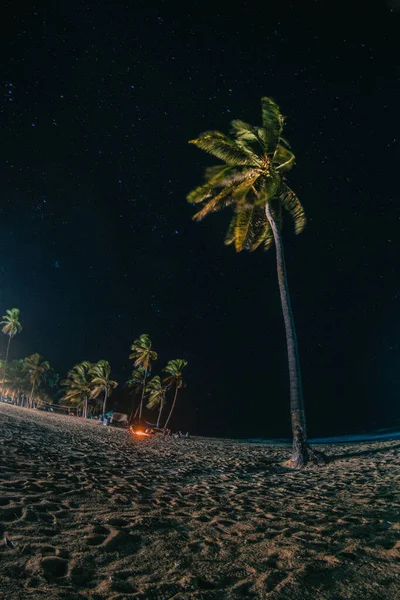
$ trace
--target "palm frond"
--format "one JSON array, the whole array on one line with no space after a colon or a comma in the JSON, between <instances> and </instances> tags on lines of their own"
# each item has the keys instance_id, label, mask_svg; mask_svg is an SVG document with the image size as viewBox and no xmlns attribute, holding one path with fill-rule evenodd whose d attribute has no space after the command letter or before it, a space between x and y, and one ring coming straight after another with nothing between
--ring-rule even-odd
<instances>
[{"instance_id":1,"label":"palm frond","mask_svg":"<svg viewBox=\"0 0 400 600\"><path fill-rule=\"evenodd\" d=\"M240 183L252 175L255 174L256 170L248 167L235 167L220 165L219 166L206 169L205 177L206 183L196 188L189 193L187 197L188 202L192 204L197 204L206 200L216 194L220 188Z\"/></svg>"},{"instance_id":2,"label":"palm frond","mask_svg":"<svg viewBox=\"0 0 400 600\"><path fill-rule=\"evenodd\" d=\"M166 388L162 386L161 380L159 376L155 376L150 380L146 386L145 391L148 397L148 402L147 406L150 410L154 408L165 402L165 398Z\"/></svg>"},{"instance_id":3,"label":"palm frond","mask_svg":"<svg viewBox=\"0 0 400 600\"><path fill-rule=\"evenodd\" d=\"M259 176L257 172L256 174L246 179L239 184L235 183L226 187L220 192L205 204L205 206L192 217L195 220L199 221L212 212L216 212L228 206L233 202L237 202L239 198L245 196L252 187Z\"/></svg>"},{"instance_id":4,"label":"palm frond","mask_svg":"<svg viewBox=\"0 0 400 600\"><path fill-rule=\"evenodd\" d=\"M291 151L281 144L278 144L275 152L273 161L276 166L276 169L282 172L286 172L290 170L293 166L295 162L295 155Z\"/></svg>"},{"instance_id":5,"label":"palm frond","mask_svg":"<svg viewBox=\"0 0 400 600\"><path fill-rule=\"evenodd\" d=\"M246 250L253 251L258 248L263 241L267 238L270 233L270 226L265 214L265 210L261 207L254 204L247 208L239 211L236 216L235 229L235 239L234 237L236 251L239 252L244 249Z\"/></svg>"},{"instance_id":6,"label":"palm frond","mask_svg":"<svg viewBox=\"0 0 400 600\"><path fill-rule=\"evenodd\" d=\"M256 166L258 163L258 157L252 152L241 147L233 140L227 136L217 131L210 131L202 134L196 139L190 140L189 143L193 144L222 161L231 166L239 165L244 166Z\"/></svg>"},{"instance_id":7,"label":"palm frond","mask_svg":"<svg viewBox=\"0 0 400 600\"><path fill-rule=\"evenodd\" d=\"M290 215L294 222L294 227L296 235L300 233L304 230L306 223L306 217L304 209L300 201L295 193L287 185L283 185L281 193L279 198L281 203L283 207Z\"/></svg>"},{"instance_id":8,"label":"palm frond","mask_svg":"<svg viewBox=\"0 0 400 600\"><path fill-rule=\"evenodd\" d=\"M274 153L280 138L283 126L284 119L277 104L272 99L264 96L261 100L262 118L262 130L263 128L262 136L268 153Z\"/></svg>"}]
</instances>

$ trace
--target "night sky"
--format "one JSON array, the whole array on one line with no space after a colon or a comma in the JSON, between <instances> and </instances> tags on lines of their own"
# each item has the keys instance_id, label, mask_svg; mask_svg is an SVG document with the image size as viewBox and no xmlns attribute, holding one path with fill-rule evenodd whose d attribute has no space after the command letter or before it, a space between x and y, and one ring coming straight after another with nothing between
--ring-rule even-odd
<instances>
[{"instance_id":1,"label":"night sky","mask_svg":"<svg viewBox=\"0 0 400 600\"><path fill-rule=\"evenodd\" d=\"M288 220L284 232L289 281L297 327L310 435L340 433L393 424L400 416L400 319L398 158L399 154L399 2L349 2L343 11L336 2L283 2L260 13L256 2L240 2L241 10L190 1L180 13L167 2L42 2L34 5L9 2L3 11L1 117L0 312L18 306L24 331L12 341L12 359L38 351L62 376L78 361L108 359L120 386L131 374L130 343L142 333L149 333L160 356L155 373L171 358L187 358L187 388L182 392L174 424L195 433L230 436L283 436L289 433L289 388L285 338L275 268L275 251L237 254L223 244L229 213L211 216L199 224L191 221L193 209L184 198L201 181L203 169L216 162L186 142L208 128L228 131L232 117L259 124L261 96L273 96L287 117L285 136L290 140L298 161L288 180L306 208L309 223L301 236L295 237ZM123 408L124 392L114 395ZM0 348L3 356L7 338L3 337Z\"/></svg>"}]
</instances>

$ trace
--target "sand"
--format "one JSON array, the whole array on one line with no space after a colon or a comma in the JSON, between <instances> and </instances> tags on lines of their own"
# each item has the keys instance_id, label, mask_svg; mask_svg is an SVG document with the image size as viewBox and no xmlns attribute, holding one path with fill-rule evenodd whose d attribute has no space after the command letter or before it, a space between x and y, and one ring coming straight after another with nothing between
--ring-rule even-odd
<instances>
[{"instance_id":1,"label":"sand","mask_svg":"<svg viewBox=\"0 0 400 600\"><path fill-rule=\"evenodd\" d=\"M388 600L400 598L400 442L394 441L328 446L324 449L334 460L325 466L311 466L301 471L287 471L279 465L289 454L288 448L201 438L182 440L157 438L134 440L127 431L103 427L98 423L0 404L0 506L1 538L9 537L15 548L0 544L0 597L4 599L123 600L132 598L167 599L249 598L291 600Z\"/></svg>"}]
</instances>

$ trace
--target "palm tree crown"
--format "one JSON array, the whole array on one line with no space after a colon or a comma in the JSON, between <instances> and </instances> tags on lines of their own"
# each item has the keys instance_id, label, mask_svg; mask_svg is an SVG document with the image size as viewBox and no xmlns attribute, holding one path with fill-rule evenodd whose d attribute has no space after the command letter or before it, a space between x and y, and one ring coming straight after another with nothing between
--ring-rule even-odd
<instances>
[{"instance_id":1,"label":"palm tree crown","mask_svg":"<svg viewBox=\"0 0 400 600\"><path fill-rule=\"evenodd\" d=\"M89 361L84 361L81 363L76 365L69 371L66 379L61 381L60 384L66 388L63 398L64 400L73 404L79 408L83 407L85 414L87 410L87 402L92 390L91 384L92 378L91 373L93 366Z\"/></svg>"},{"instance_id":2,"label":"palm tree crown","mask_svg":"<svg viewBox=\"0 0 400 600\"><path fill-rule=\"evenodd\" d=\"M138 339L134 341L131 347L132 352L129 358L134 360L134 367L142 367L144 370L143 384L141 400L138 409L139 417L139 421L141 420L146 380L147 375L150 371L152 361L157 360L158 356L156 352L152 350L152 344L150 338L147 334L142 334ZM135 416L132 411L130 423Z\"/></svg>"},{"instance_id":3,"label":"palm tree crown","mask_svg":"<svg viewBox=\"0 0 400 600\"><path fill-rule=\"evenodd\" d=\"M232 138L217 131L206 132L190 142L222 161L222 164L206 169L204 184L194 189L186 198L191 203L200 204L201 208L194 216L194 220L201 220L210 213L219 211L228 206L232 206L234 211L225 240L226 245L234 243L237 251L245 249L252 251L263 244L265 251L272 246L274 239L272 228L266 214L266 205L270 204L270 209L280 229L282 225L282 209L286 210L293 219L296 233L300 233L304 228L306 221L304 210L297 196L286 184L284 174L292 168L295 158L288 143L282 135L284 120L276 103L265 96L261 101L262 115L262 123L260 127L250 125L240 120L234 120L231 124Z\"/></svg>"},{"instance_id":4,"label":"palm tree crown","mask_svg":"<svg viewBox=\"0 0 400 600\"><path fill-rule=\"evenodd\" d=\"M91 398L98 398L102 392L104 395L103 400L102 413L104 418L107 399L118 384L116 381L110 379L111 373L111 368L109 362L105 360L100 360L92 366L90 373L92 378L91 383L92 390L91 391Z\"/></svg>"},{"instance_id":5,"label":"palm tree crown","mask_svg":"<svg viewBox=\"0 0 400 600\"><path fill-rule=\"evenodd\" d=\"M22 330L22 326L19 320L20 309L13 308L6 310L6 315L3 315L0 325L3 325L2 332L7 335L11 338L13 337Z\"/></svg>"},{"instance_id":6,"label":"palm tree crown","mask_svg":"<svg viewBox=\"0 0 400 600\"><path fill-rule=\"evenodd\" d=\"M126 386L129 387L132 393L135 394L142 389L143 384L145 376L145 370L142 366L137 368L132 371L132 377L126 382Z\"/></svg>"},{"instance_id":7,"label":"palm tree crown","mask_svg":"<svg viewBox=\"0 0 400 600\"><path fill-rule=\"evenodd\" d=\"M159 407L158 415L157 420L157 427L159 427L162 413L165 404L165 400L166 392L167 388L163 386L161 380L159 376L154 376L148 383L145 390L148 396L148 401L147 408L152 409Z\"/></svg>"},{"instance_id":8,"label":"palm tree crown","mask_svg":"<svg viewBox=\"0 0 400 600\"><path fill-rule=\"evenodd\" d=\"M166 429L173 413L175 406L178 394L178 390L183 386L183 377L182 373L183 369L188 365L187 361L183 359L175 359L168 362L166 366L163 370L167 375L164 379L164 382L168 389L175 385L175 390L173 402L167 419L164 425L165 430Z\"/></svg>"},{"instance_id":9,"label":"palm tree crown","mask_svg":"<svg viewBox=\"0 0 400 600\"><path fill-rule=\"evenodd\" d=\"M157 360L158 356L156 352L152 350L152 344L150 338L147 334L142 334L138 339L134 341L131 347L132 352L129 357L130 359L134 359L134 367L143 367L146 371L150 370L151 362Z\"/></svg>"},{"instance_id":10,"label":"palm tree crown","mask_svg":"<svg viewBox=\"0 0 400 600\"><path fill-rule=\"evenodd\" d=\"M168 362L166 366L163 370L167 375L164 380L168 387L175 385L179 390L183 385L183 376L182 371L188 364L186 360L182 359L175 359Z\"/></svg>"},{"instance_id":11,"label":"palm tree crown","mask_svg":"<svg viewBox=\"0 0 400 600\"><path fill-rule=\"evenodd\" d=\"M166 389L162 384L161 380L159 376L154 376L148 383L145 390L148 398L147 408L153 409L165 403L165 399Z\"/></svg>"},{"instance_id":12,"label":"palm tree crown","mask_svg":"<svg viewBox=\"0 0 400 600\"><path fill-rule=\"evenodd\" d=\"M37 353L35 353L30 356L26 357L24 360L23 368L25 372L27 372L30 383L40 384L43 380L47 372L50 368L50 365L48 361L41 362L42 357Z\"/></svg>"},{"instance_id":13,"label":"palm tree crown","mask_svg":"<svg viewBox=\"0 0 400 600\"><path fill-rule=\"evenodd\" d=\"M111 368L109 362L105 360L100 360L92 366L90 375L91 374L92 378L91 383L92 389L91 393L91 397L96 397L102 392L107 391L107 396L110 396L112 392L119 384L115 381L110 379L111 373Z\"/></svg>"},{"instance_id":14,"label":"palm tree crown","mask_svg":"<svg viewBox=\"0 0 400 600\"><path fill-rule=\"evenodd\" d=\"M23 369L27 374L28 379L32 387L30 395L29 404L33 408L33 396L35 388L38 389L40 385L45 379L46 375L50 368L50 365L48 361L41 362L42 357L37 353L35 353L30 356L24 359Z\"/></svg>"}]
</instances>

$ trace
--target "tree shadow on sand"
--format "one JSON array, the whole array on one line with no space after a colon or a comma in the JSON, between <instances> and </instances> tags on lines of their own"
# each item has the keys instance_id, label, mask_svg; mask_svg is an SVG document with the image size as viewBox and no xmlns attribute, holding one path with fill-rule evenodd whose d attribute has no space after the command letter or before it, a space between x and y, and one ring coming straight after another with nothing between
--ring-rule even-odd
<instances>
[{"instance_id":1,"label":"tree shadow on sand","mask_svg":"<svg viewBox=\"0 0 400 600\"><path fill-rule=\"evenodd\" d=\"M366 456L387 452L400 448L400 443L396 444L397 445L387 447L379 448L374 448L366 450L358 451L352 451L347 453L334 455L330 455L328 458L328 462L333 462L341 459L348 458Z\"/></svg>"}]
</instances>

